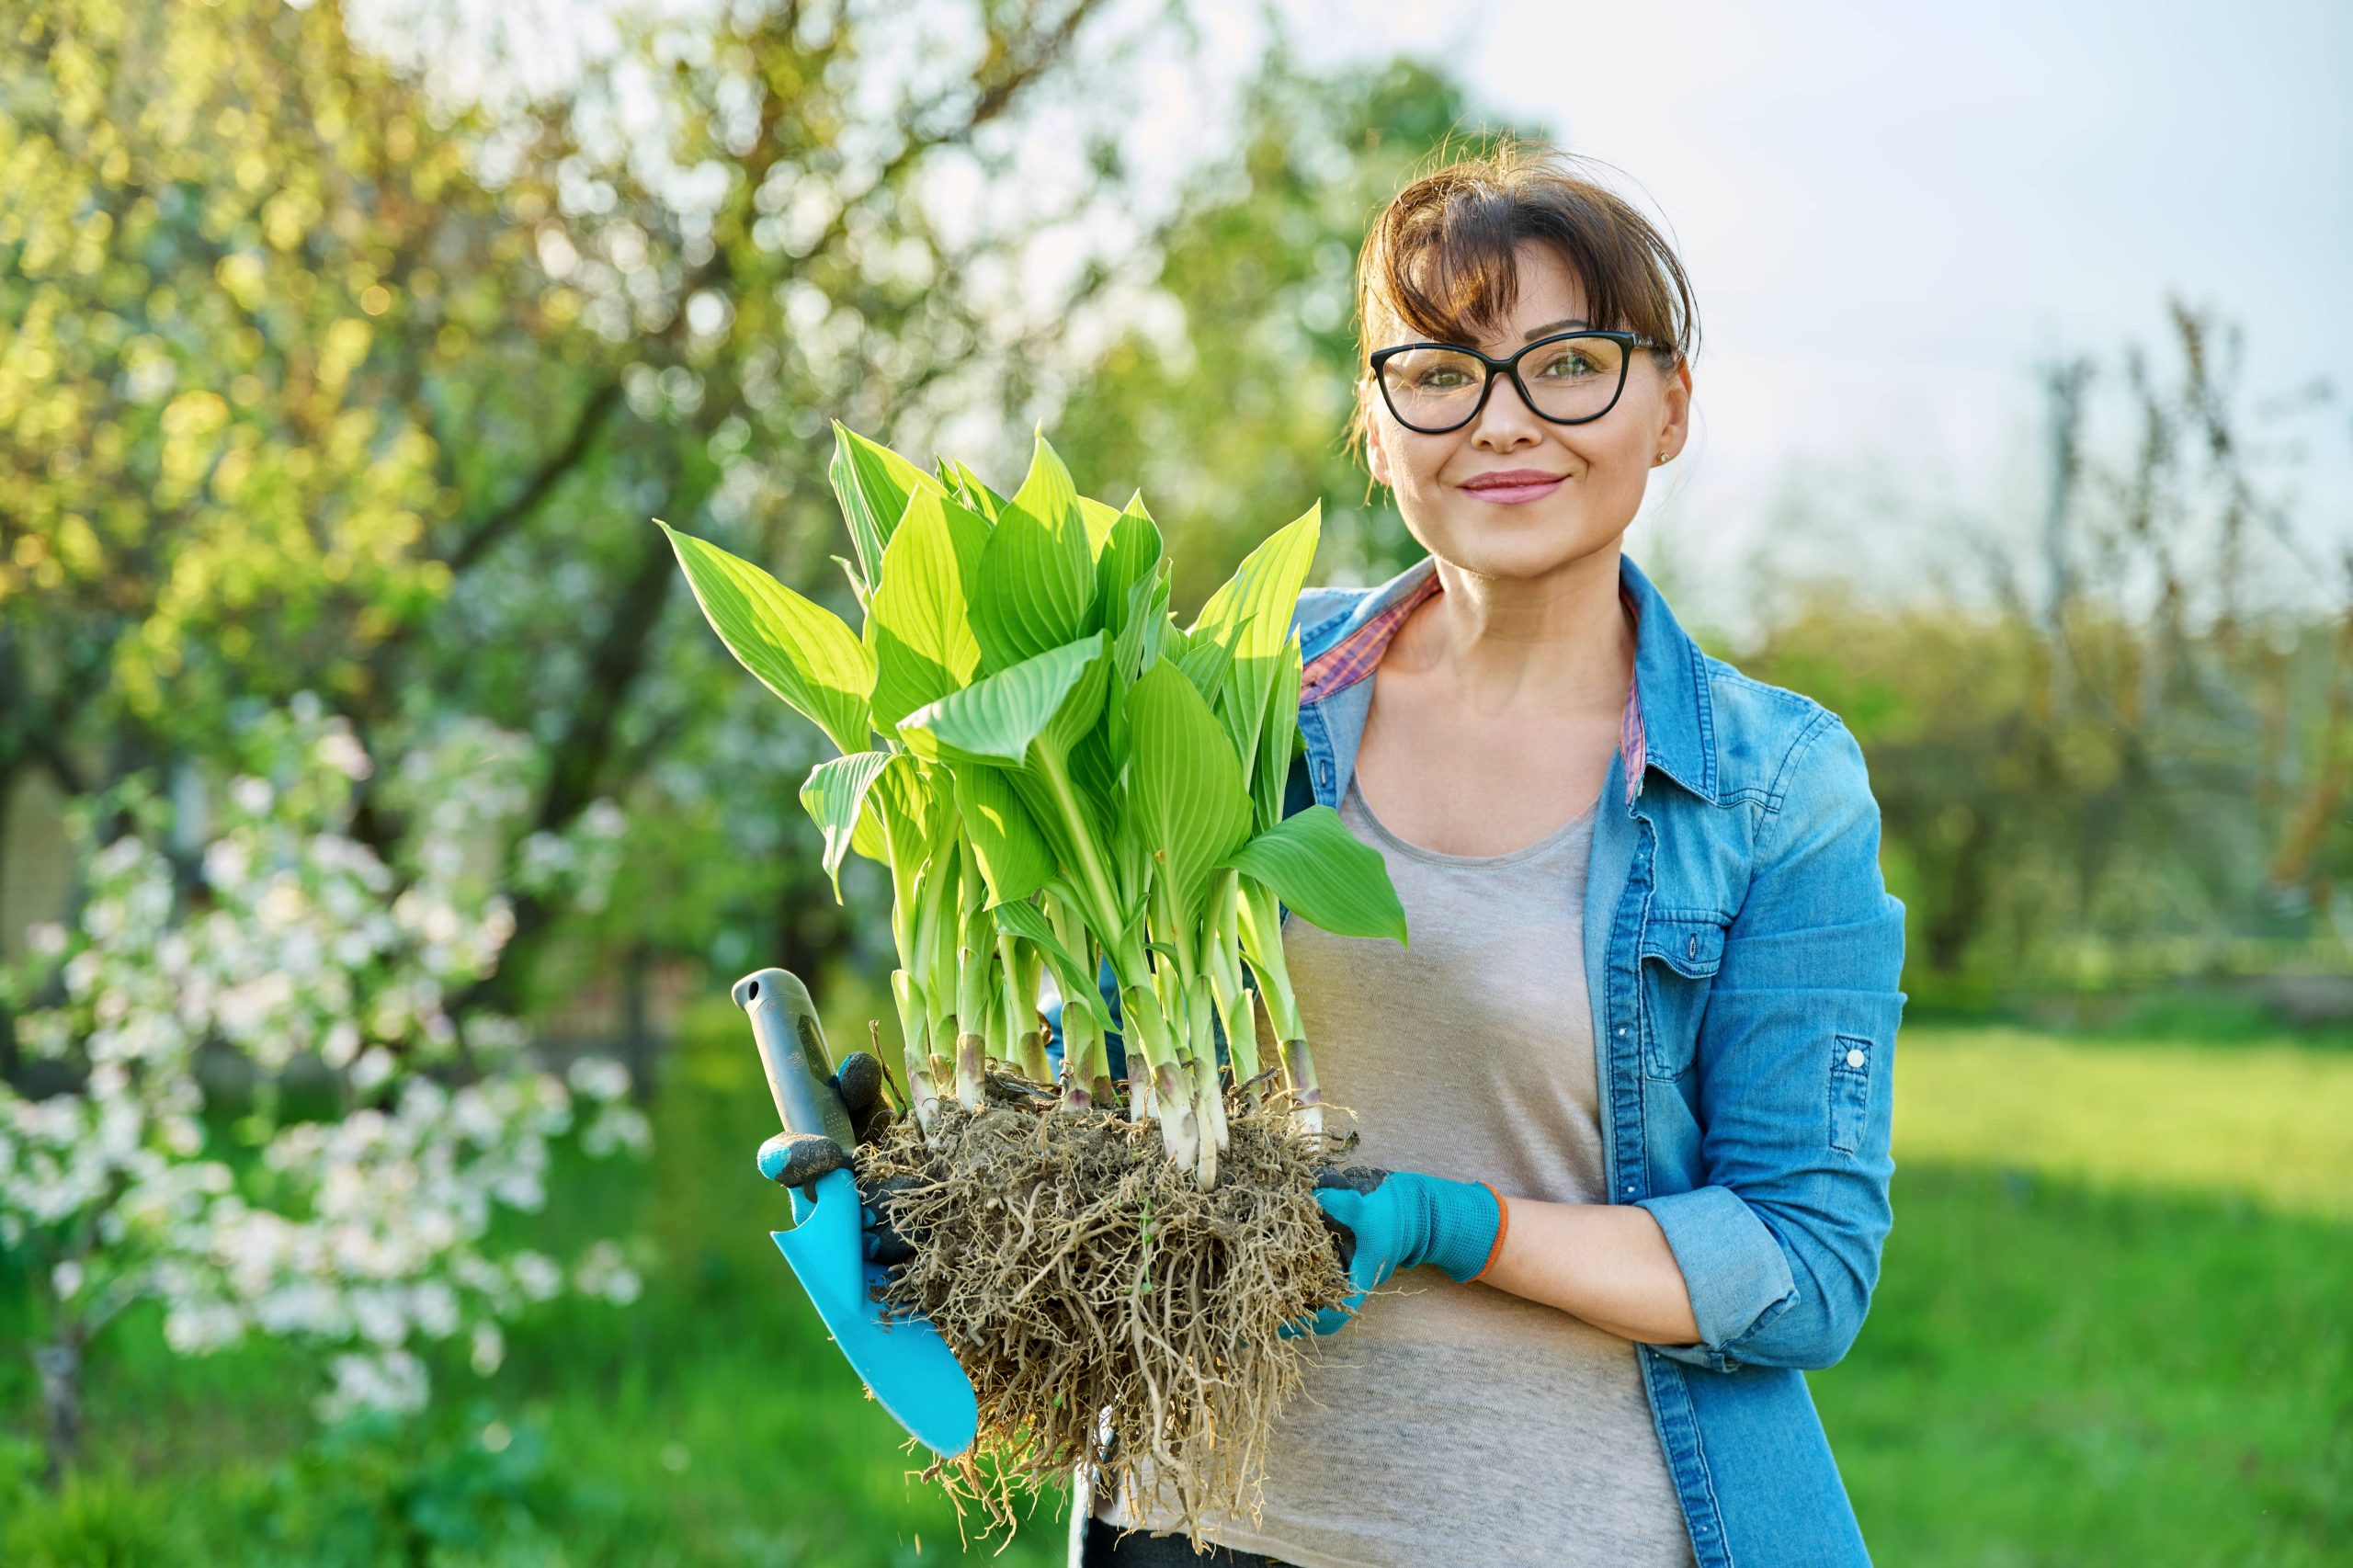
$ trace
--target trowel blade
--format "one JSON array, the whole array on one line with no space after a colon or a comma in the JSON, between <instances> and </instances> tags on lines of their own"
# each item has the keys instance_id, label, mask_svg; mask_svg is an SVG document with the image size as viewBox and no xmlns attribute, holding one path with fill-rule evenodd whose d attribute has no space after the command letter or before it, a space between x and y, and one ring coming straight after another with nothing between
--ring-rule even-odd
<instances>
[{"instance_id":1,"label":"trowel blade","mask_svg":"<svg viewBox=\"0 0 2353 1568\"><path fill-rule=\"evenodd\" d=\"M800 1279L835 1341L878 1402L912 1435L942 1457L954 1457L972 1446L977 1432L977 1398L970 1380L936 1328L921 1315L892 1316L871 1298L888 1274L862 1256L860 1201L852 1172L843 1168L818 1179L813 1202L804 1202L795 1191L796 1228L770 1233Z\"/></svg>"}]
</instances>

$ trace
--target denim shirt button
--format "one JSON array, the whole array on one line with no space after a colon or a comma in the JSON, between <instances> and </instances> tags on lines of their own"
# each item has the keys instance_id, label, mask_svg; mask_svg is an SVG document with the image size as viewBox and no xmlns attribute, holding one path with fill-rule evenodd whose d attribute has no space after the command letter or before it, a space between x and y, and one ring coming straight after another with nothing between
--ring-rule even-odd
<instances>
[{"instance_id":1,"label":"denim shirt button","mask_svg":"<svg viewBox=\"0 0 2353 1568\"><path fill-rule=\"evenodd\" d=\"M1859 1049L1850 1049L1846 1057L1846 1062L1849 1067L1859 1068L1863 1066L1866 1059L1864 1053Z\"/></svg>"}]
</instances>

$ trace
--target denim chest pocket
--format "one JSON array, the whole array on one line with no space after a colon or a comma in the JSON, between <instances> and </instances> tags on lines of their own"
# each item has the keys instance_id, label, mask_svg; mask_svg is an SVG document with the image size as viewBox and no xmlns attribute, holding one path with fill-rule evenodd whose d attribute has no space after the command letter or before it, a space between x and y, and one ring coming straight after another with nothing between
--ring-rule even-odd
<instances>
[{"instance_id":1,"label":"denim chest pocket","mask_svg":"<svg viewBox=\"0 0 2353 1568\"><path fill-rule=\"evenodd\" d=\"M1645 921L1640 950L1643 1010L1643 1056L1646 1074L1658 1078L1678 1078L1693 1067L1699 1025L1712 983L1722 960L1727 920L1711 910L1654 911Z\"/></svg>"}]
</instances>

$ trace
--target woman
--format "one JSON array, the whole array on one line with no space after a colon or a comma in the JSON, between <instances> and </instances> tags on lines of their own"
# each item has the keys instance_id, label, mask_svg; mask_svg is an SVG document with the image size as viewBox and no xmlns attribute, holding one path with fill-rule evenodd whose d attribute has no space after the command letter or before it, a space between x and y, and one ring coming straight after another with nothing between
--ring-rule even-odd
<instances>
[{"instance_id":1,"label":"woman","mask_svg":"<svg viewBox=\"0 0 2353 1568\"><path fill-rule=\"evenodd\" d=\"M1379 217L1359 260L1358 320L1368 348L1356 428L1426 559L1375 589L1308 591L1296 613L1306 660L1294 800L1326 802L1383 855L1407 913L1411 947L1335 937L1290 917L1284 945L1330 1100L1354 1110L1369 1170L1338 1176L1320 1199L1353 1239L1357 1283L1385 1288L1322 1323L1305 1397L1288 1406L1271 1449L1262 1517L1208 1528L1221 1551L1199 1560L1136 1498L1099 1498L1077 1554L1083 1563L1214 1562L1356 1568L1434 1564L1847 1564L1869 1560L1801 1370L1838 1361L1863 1321L1889 1222L1891 1083L1904 914L1877 868L1879 821L1859 748L1835 713L1700 653L1620 545L1648 482L1688 438L1695 313L1682 267L1648 222L1556 154L1521 145L1442 169L1406 187Z\"/></svg>"}]
</instances>

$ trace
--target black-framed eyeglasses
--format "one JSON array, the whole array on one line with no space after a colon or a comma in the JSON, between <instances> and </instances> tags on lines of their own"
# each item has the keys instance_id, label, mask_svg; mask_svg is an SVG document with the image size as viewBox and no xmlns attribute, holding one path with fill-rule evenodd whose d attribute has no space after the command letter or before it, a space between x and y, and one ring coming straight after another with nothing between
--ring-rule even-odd
<instances>
[{"instance_id":1,"label":"black-framed eyeglasses","mask_svg":"<svg viewBox=\"0 0 2353 1568\"><path fill-rule=\"evenodd\" d=\"M1505 359L1460 345L1423 342L1393 346L1372 353L1367 359L1390 410L1407 429L1434 435L1459 429L1479 416L1497 375L1509 373L1527 405L1550 422L1572 426L1599 419L1613 407L1622 392L1633 350L1659 345L1633 333L1587 329L1553 335L1528 344Z\"/></svg>"}]
</instances>

